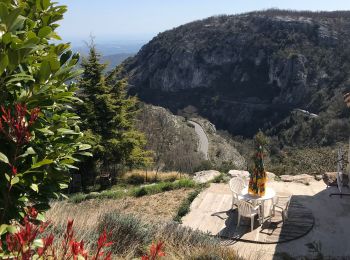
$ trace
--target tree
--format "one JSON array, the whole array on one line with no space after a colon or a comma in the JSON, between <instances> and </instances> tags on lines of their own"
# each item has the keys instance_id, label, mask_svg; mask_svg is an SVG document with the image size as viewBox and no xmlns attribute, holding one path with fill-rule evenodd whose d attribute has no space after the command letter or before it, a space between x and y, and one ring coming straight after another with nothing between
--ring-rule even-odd
<instances>
[{"instance_id":1,"label":"tree","mask_svg":"<svg viewBox=\"0 0 350 260\"><path fill-rule=\"evenodd\" d=\"M129 166L128 167L147 165L150 161L148 153L143 150L145 143L144 135L134 129L134 118L137 111L137 99L134 97L128 97L126 90L126 79L119 79L121 68L115 70L105 76L103 72L107 65L100 63L100 55L96 50L93 40L90 45L89 55L82 63L83 73L78 84L79 90L78 95L83 100L83 104L79 106L77 110L83 121L82 128L86 134L86 142L92 145L94 157L93 159L84 161L81 168L85 170L83 177L85 184L90 182L96 178L96 171L110 176L111 172L115 173L119 167Z\"/></svg>"},{"instance_id":2,"label":"tree","mask_svg":"<svg viewBox=\"0 0 350 260\"><path fill-rule=\"evenodd\" d=\"M77 168L73 165L77 160L77 154L88 155L86 151L90 147L80 142L82 134L79 128L79 119L72 109L72 105L79 100L74 96L75 88L74 83L66 84L81 72L74 69L80 57L70 51L70 45L65 43L55 44L53 40L61 38L54 31L59 26L55 23L62 19L66 10L66 6L59 6L49 0L7 0L0 2L0 101L1 108L0 115L0 222L0 235L6 232L8 228L7 224L13 219L19 219L23 216L28 205L36 207L40 211L47 209L49 200L60 196L61 189L66 188L69 181L69 172Z\"/></svg>"}]
</instances>

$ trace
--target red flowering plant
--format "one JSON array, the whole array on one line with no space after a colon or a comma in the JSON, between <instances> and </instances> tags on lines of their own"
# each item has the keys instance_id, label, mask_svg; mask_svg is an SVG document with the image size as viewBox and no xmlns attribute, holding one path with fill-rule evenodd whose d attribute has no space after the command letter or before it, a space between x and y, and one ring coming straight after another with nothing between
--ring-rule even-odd
<instances>
[{"instance_id":1,"label":"red flowering plant","mask_svg":"<svg viewBox=\"0 0 350 260\"><path fill-rule=\"evenodd\" d=\"M166 255L165 254L163 251L164 243L165 242L159 242L156 244L152 243L149 254L142 256L142 260L156 260L161 257Z\"/></svg>"},{"instance_id":2,"label":"red flowering plant","mask_svg":"<svg viewBox=\"0 0 350 260\"><path fill-rule=\"evenodd\" d=\"M26 214L25 209L29 206L34 206L38 212L36 219L43 219L42 212L48 208L50 199L61 196L61 190L67 187L70 177L70 171L77 169L74 165L82 155L92 155L86 151L91 147L80 142L82 135L79 128L79 118L72 108L76 102L80 102L75 96L75 88L74 83L66 84L81 72L75 69L80 55L72 54L69 44L55 44L51 41L60 37L54 32L57 27L57 21L61 20L66 10L66 6L59 6L49 0L36 0L20 1L10 0L0 2L1 15L0 24L0 160L0 240L4 242L7 232L14 232L16 228L11 223L21 222Z\"/></svg>"},{"instance_id":3,"label":"red flowering plant","mask_svg":"<svg viewBox=\"0 0 350 260\"><path fill-rule=\"evenodd\" d=\"M97 248L95 253L90 254L84 247L84 241L77 241L74 236L73 224L73 220L68 220L66 231L61 242L62 246L61 250L57 250L57 246L54 246L54 235L50 234L42 238L38 238L39 236L43 236L43 233L50 224L37 219L38 213L33 207L27 208L27 214L23 219L22 224L18 224L13 226L16 230L11 233L7 233L5 241L0 244L0 258L3 259L26 260L33 259L50 259L54 260L58 259L73 260L79 259L92 260L111 260L111 253L108 249L113 243L109 241L108 236L105 230L99 237L97 241Z\"/></svg>"}]
</instances>

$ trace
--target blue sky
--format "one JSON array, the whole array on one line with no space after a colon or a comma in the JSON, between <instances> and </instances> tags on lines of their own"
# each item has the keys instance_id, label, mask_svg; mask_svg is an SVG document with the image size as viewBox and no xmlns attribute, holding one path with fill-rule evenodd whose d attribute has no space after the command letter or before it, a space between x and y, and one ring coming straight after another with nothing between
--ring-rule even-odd
<instances>
[{"instance_id":1,"label":"blue sky","mask_svg":"<svg viewBox=\"0 0 350 260\"><path fill-rule=\"evenodd\" d=\"M172 28L191 21L208 17L213 15L224 14L235 14L255 10L274 8L304 10L350 10L350 0L243 0L133 0L58 0L59 4L64 4L68 6L68 10L59 30L60 34L64 40L73 42L85 40L92 34L96 37L96 41L109 41L113 40L130 42L131 41L140 42L148 41L159 32Z\"/></svg>"}]
</instances>

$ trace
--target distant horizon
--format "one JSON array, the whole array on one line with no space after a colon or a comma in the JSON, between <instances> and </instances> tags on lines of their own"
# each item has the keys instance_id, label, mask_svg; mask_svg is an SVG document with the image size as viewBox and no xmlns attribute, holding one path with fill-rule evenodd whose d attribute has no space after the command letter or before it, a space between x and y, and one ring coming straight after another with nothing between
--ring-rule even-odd
<instances>
[{"instance_id":1,"label":"distant horizon","mask_svg":"<svg viewBox=\"0 0 350 260\"><path fill-rule=\"evenodd\" d=\"M86 38L72 37L67 36L66 40L73 43L78 47L82 47L89 41L92 36L97 44L138 44L145 43L149 41L160 33L170 30L185 24L206 19L212 17L224 15L230 16L241 15L254 12L262 12L275 9L277 10L284 11L310 12L350 12L350 10L330 10L332 11L324 10L306 10L284 9L272 7L271 8L265 9L248 11L240 13L232 14L217 14L202 18L190 21L162 31L153 34L127 35L129 34L121 35L115 35L101 36L97 37L92 31Z\"/></svg>"},{"instance_id":2,"label":"distant horizon","mask_svg":"<svg viewBox=\"0 0 350 260\"><path fill-rule=\"evenodd\" d=\"M255 0L235 2L231 0L220 0L220 3L212 0L179 0L175 1L153 0L144 1L134 0L123 1L119 0L104 0L102 5L100 1L84 0L56 0L60 4L68 6L68 11L58 30L64 41L68 41L77 46L83 46L83 42L89 40L89 34L94 35L97 43L109 43L112 41L118 44L137 44L146 43L159 33L193 21L204 19L208 17L219 15L235 15L255 11L262 11L273 8L284 10L309 11L350 11L350 1L346 0L336 0L332 1L326 0L296 0L292 1L270 0L261 1Z\"/></svg>"}]
</instances>

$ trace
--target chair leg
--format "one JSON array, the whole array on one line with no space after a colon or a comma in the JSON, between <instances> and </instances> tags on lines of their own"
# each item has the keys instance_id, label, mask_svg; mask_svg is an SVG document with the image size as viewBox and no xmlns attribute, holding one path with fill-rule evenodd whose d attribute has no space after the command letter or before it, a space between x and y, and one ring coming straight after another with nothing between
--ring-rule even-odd
<instances>
[{"instance_id":1,"label":"chair leg","mask_svg":"<svg viewBox=\"0 0 350 260\"><path fill-rule=\"evenodd\" d=\"M251 219L251 233L253 231L254 225L254 216L252 216Z\"/></svg>"},{"instance_id":2,"label":"chair leg","mask_svg":"<svg viewBox=\"0 0 350 260\"><path fill-rule=\"evenodd\" d=\"M281 212L282 218L282 222L285 223L285 212L283 211Z\"/></svg>"}]
</instances>

